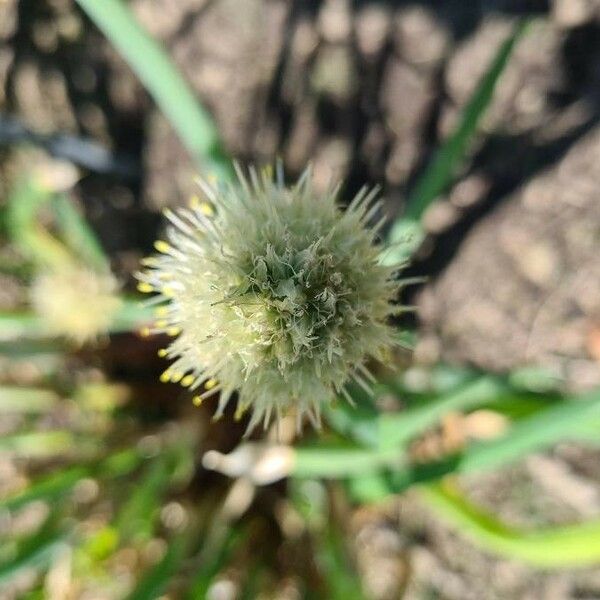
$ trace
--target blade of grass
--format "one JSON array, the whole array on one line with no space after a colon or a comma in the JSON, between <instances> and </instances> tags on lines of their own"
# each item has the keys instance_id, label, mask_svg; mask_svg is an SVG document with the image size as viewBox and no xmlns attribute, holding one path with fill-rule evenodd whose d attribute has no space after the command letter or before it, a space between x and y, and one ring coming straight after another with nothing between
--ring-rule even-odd
<instances>
[{"instance_id":1,"label":"blade of grass","mask_svg":"<svg viewBox=\"0 0 600 600\"><path fill-rule=\"evenodd\" d=\"M319 539L315 549L316 561L328 587L328 597L332 600L364 600L365 596L362 591L361 581L352 568L341 531L330 523L328 528Z\"/></svg>"},{"instance_id":2,"label":"blade of grass","mask_svg":"<svg viewBox=\"0 0 600 600\"><path fill-rule=\"evenodd\" d=\"M162 559L151 569L144 575L130 595L126 598L129 600L154 600L160 597L168 585L170 580L176 572L180 569L189 546L189 541L190 535L187 533L178 535L174 540L170 540L168 549Z\"/></svg>"},{"instance_id":3,"label":"blade of grass","mask_svg":"<svg viewBox=\"0 0 600 600\"><path fill-rule=\"evenodd\" d=\"M586 438L589 433L582 434L589 423L600 421L600 389L577 397L569 397L559 403L553 403L546 409L513 424L507 434L497 439L468 446L461 455L451 457L444 462L419 465L408 465L403 447L372 449L367 448L317 445L296 448L293 474L297 477L313 477L338 478L361 476L371 471L388 469L394 473L394 482L391 489L395 492L402 491L413 484L437 479L449 473L463 473L496 468L519 459L529 453L547 448L560 441L571 439Z\"/></svg>"},{"instance_id":4,"label":"blade of grass","mask_svg":"<svg viewBox=\"0 0 600 600\"><path fill-rule=\"evenodd\" d=\"M70 199L65 194L56 194L53 190L49 189L35 176L21 178L11 189L8 200L7 219L7 228L13 242L28 257L41 265L68 264L74 262L75 255L85 264L100 270L109 270L109 262L93 232L83 217L78 213ZM63 236L63 241L59 241L38 222L38 213L44 205L49 205Z\"/></svg>"},{"instance_id":5,"label":"blade of grass","mask_svg":"<svg viewBox=\"0 0 600 600\"><path fill-rule=\"evenodd\" d=\"M5 498L0 500L0 508L11 510L16 510L31 502L39 500L54 501L69 492L75 485L80 480L89 475L89 470L84 467L76 466L40 478L23 490Z\"/></svg>"},{"instance_id":6,"label":"blade of grass","mask_svg":"<svg viewBox=\"0 0 600 600\"><path fill-rule=\"evenodd\" d=\"M57 554L66 548L66 534L56 529L56 515L51 514L39 531L20 543L16 555L10 560L0 564L0 586L6 584L24 570L32 568L39 569L46 567L51 563Z\"/></svg>"},{"instance_id":7,"label":"blade of grass","mask_svg":"<svg viewBox=\"0 0 600 600\"><path fill-rule=\"evenodd\" d=\"M535 394L527 393L518 393L502 397L493 403L493 410L498 413L503 415L513 421L518 421L539 413L552 406L560 403L564 399L558 394L553 393L541 394Z\"/></svg>"},{"instance_id":8,"label":"blade of grass","mask_svg":"<svg viewBox=\"0 0 600 600\"><path fill-rule=\"evenodd\" d=\"M390 495L390 487L385 473L381 471L377 471L363 475L360 475L349 478L347 482L347 488L351 499L355 502L361 504L367 504L379 502Z\"/></svg>"},{"instance_id":9,"label":"blade of grass","mask_svg":"<svg viewBox=\"0 0 600 600\"><path fill-rule=\"evenodd\" d=\"M21 338L16 338L10 341L2 339L2 333L0 333L0 355L17 360L23 359L35 361L36 363L49 365L50 363L59 364L63 357L64 347L61 343L54 339L48 339L31 337Z\"/></svg>"},{"instance_id":10,"label":"blade of grass","mask_svg":"<svg viewBox=\"0 0 600 600\"><path fill-rule=\"evenodd\" d=\"M144 458L137 449L127 449L116 452L105 458L99 464L90 466L91 475L97 477L101 478L105 477L110 478L116 478L124 476L128 474L139 466L144 460Z\"/></svg>"},{"instance_id":11,"label":"blade of grass","mask_svg":"<svg viewBox=\"0 0 600 600\"><path fill-rule=\"evenodd\" d=\"M218 132L212 119L203 108L160 44L150 37L136 21L130 9L120 0L77 0L82 9L113 44L132 68L176 131L181 140L198 164L212 169L218 177L228 178L231 173L231 167L222 150Z\"/></svg>"},{"instance_id":12,"label":"blade of grass","mask_svg":"<svg viewBox=\"0 0 600 600\"><path fill-rule=\"evenodd\" d=\"M42 329L42 323L38 316L31 313L2 312L0 315L0 342L16 340L20 338L38 338Z\"/></svg>"},{"instance_id":13,"label":"blade of grass","mask_svg":"<svg viewBox=\"0 0 600 600\"><path fill-rule=\"evenodd\" d=\"M62 238L70 249L85 263L99 270L109 271L109 261L93 231L85 219L77 210L71 200L65 194L56 194L52 200L52 206L56 222L62 233Z\"/></svg>"},{"instance_id":14,"label":"blade of grass","mask_svg":"<svg viewBox=\"0 0 600 600\"><path fill-rule=\"evenodd\" d=\"M51 563L56 555L65 548L64 536L57 535L48 539L35 540L30 546L22 551L11 561L0 566L0 586L4 585L19 574L22 570L32 568L40 569L45 567Z\"/></svg>"},{"instance_id":15,"label":"blade of grass","mask_svg":"<svg viewBox=\"0 0 600 600\"><path fill-rule=\"evenodd\" d=\"M173 470L172 457L166 456L159 456L152 459L141 482L136 482L129 498L119 514L115 525L121 540L129 540L134 539L138 541L150 539L153 533L157 516L161 506L162 498L169 486Z\"/></svg>"},{"instance_id":16,"label":"blade of grass","mask_svg":"<svg viewBox=\"0 0 600 600\"><path fill-rule=\"evenodd\" d=\"M570 438L577 438L577 433L580 427L600 417L600 391L596 390L578 397L572 397L539 413L515 423L506 435L495 440L472 446L461 460L460 471L472 471L493 468L513 461L529 453L549 447L559 441Z\"/></svg>"},{"instance_id":17,"label":"blade of grass","mask_svg":"<svg viewBox=\"0 0 600 600\"><path fill-rule=\"evenodd\" d=\"M420 488L421 495L440 517L448 521L462 534L468 537L481 546L497 554L524 561L533 566L543 568L582 567L600 563L600 519L579 524L528 531L508 526L490 514L473 505L454 487L447 485L428 485Z\"/></svg>"},{"instance_id":18,"label":"blade of grass","mask_svg":"<svg viewBox=\"0 0 600 600\"><path fill-rule=\"evenodd\" d=\"M373 402L377 398L392 394L406 401L407 392L401 381L391 380L375 385L372 397L368 397L365 391L353 388L350 393L357 406L352 408L345 402L326 410L326 417L330 426L344 437L349 437L359 444L372 447L389 447L402 444L434 424L445 414L450 411L465 410L478 406L495 403L509 392L509 387L501 379L490 376L479 376L470 372L455 372L453 378L450 373L445 374L432 372L430 384L434 386L435 392L417 396L418 403L413 397L408 409L395 413L389 413L379 416Z\"/></svg>"},{"instance_id":19,"label":"blade of grass","mask_svg":"<svg viewBox=\"0 0 600 600\"><path fill-rule=\"evenodd\" d=\"M11 510L16 510L33 501L40 500L54 502L71 491L78 481L86 477L115 478L123 476L134 470L143 459L136 450L128 449L116 453L106 458L98 464L84 466L78 465L66 468L58 472L43 476L35 480L25 489L4 498L0 500L0 509Z\"/></svg>"},{"instance_id":20,"label":"blade of grass","mask_svg":"<svg viewBox=\"0 0 600 600\"><path fill-rule=\"evenodd\" d=\"M387 386L375 386L372 396L358 386L348 385L348 392L352 398L354 404L352 406L344 399L340 398L335 405L325 407L325 416L330 427L346 438L350 438L358 444L376 448L379 441L379 432L378 423L376 418L378 414L374 401L378 397L384 393L389 393Z\"/></svg>"},{"instance_id":21,"label":"blade of grass","mask_svg":"<svg viewBox=\"0 0 600 600\"><path fill-rule=\"evenodd\" d=\"M491 102L496 85L507 64L516 43L523 33L526 26L526 21L520 21L515 26L512 32L500 47L494 59L464 110L457 128L440 148L435 155L432 162L417 184L408 201L405 217L416 221L420 220L426 208L450 183L457 169L465 156L469 142L471 141L484 114Z\"/></svg>"},{"instance_id":22,"label":"blade of grass","mask_svg":"<svg viewBox=\"0 0 600 600\"><path fill-rule=\"evenodd\" d=\"M92 533L80 543L77 549L78 556L78 560L84 562L87 568L92 568L105 560L117 550L119 542L119 536L117 531L109 524Z\"/></svg>"},{"instance_id":23,"label":"blade of grass","mask_svg":"<svg viewBox=\"0 0 600 600\"><path fill-rule=\"evenodd\" d=\"M71 450L73 447L74 438L71 432L62 430L53 430L55 431L34 432L22 433L2 436L0 439L0 452L5 452L28 458L46 458L64 454Z\"/></svg>"},{"instance_id":24,"label":"blade of grass","mask_svg":"<svg viewBox=\"0 0 600 600\"><path fill-rule=\"evenodd\" d=\"M412 438L434 424L447 412L455 410L464 410L484 403L488 403L506 392L506 384L499 379L489 376L485 376L436 401L398 414L381 415L377 420L379 447L372 449L345 446L331 447L320 445L300 447L296 451L294 470L295 475L301 477L323 477L332 478L361 475L378 468L401 468L405 462L405 454L404 445Z\"/></svg>"},{"instance_id":25,"label":"blade of grass","mask_svg":"<svg viewBox=\"0 0 600 600\"><path fill-rule=\"evenodd\" d=\"M267 568L260 559L254 559L251 563L245 570L245 577L241 584L238 596L239 600L255 600L261 596L261 592L268 586L268 575Z\"/></svg>"},{"instance_id":26,"label":"blade of grass","mask_svg":"<svg viewBox=\"0 0 600 600\"><path fill-rule=\"evenodd\" d=\"M388 448L404 444L436 423L442 416L451 411L466 410L479 406L492 404L502 399L516 402L514 395L508 397L510 390L507 384L500 379L490 376L481 376L460 387L451 386L449 391L438 399L429 399L423 404L412 406L407 410L396 413L387 413L379 416L372 406L363 406L360 402L358 409L350 408L343 404L333 409L328 409L326 413L329 424L340 434L351 438L357 443L371 447ZM406 395L392 382L376 386L374 397L392 393L402 397ZM460 381L468 381L465 377Z\"/></svg>"},{"instance_id":27,"label":"blade of grass","mask_svg":"<svg viewBox=\"0 0 600 600\"><path fill-rule=\"evenodd\" d=\"M226 566L234 553L241 543L245 541L247 537L246 531L234 525L227 530L227 534L222 543L218 545L214 552L208 554L204 551L200 554L204 560L199 566L190 584L185 598L188 600L193 600L207 597L207 593L215 578Z\"/></svg>"},{"instance_id":28,"label":"blade of grass","mask_svg":"<svg viewBox=\"0 0 600 600\"><path fill-rule=\"evenodd\" d=\"M406 466L392 474L391 490L396 493L403 491L414 484L438 480L445 475L453 473L462 474L498 468L520 459L530 453L544 450L559 442L567 440L586 440L585 427L600 420L600 389L578 397L571 397L540 412L515 423L504 436L487 442L482 442L468 446L461 455L453 456L439 463Z\"/></svg>"},{"instance_id":29,"label":"blade of grass","mask_svg":"<svg viewBox=\"0 0 600 600\"><path fill-rule=\"evenodd\" d=\"M69 264L74 260L66 248L37 222L37 214L41 206L49 202L52 197L52 193L33 177L21 177L10 190L7 203L7 229L13 243L28 258L41 265L60 265Z\"/></svg>"},{"instance_id":30,"label":"blade of grass","mask_svg":"<svg viewBox=\"0 0 600 600\"><path fill-rule=\"evenodd\" d=\"M498 378L490 376L483 376L475 381L470 383L456 391L444 396L437 400L404 412L380 415L379 423L380 446L384 448L402 445L438 422L441 417L452 411L463 411L484 404L488 404L506 395L509 389L505 382Z\"/></svg>"},{"instance_id":31,"label":"blade of grass","mask_svg":"<svg viewBox=\"0 0 600 600\"><path fill-rule=\"evenodd\" d=\"M479 83L472 97L464 109L458 126L436 152L426 169L417 182L407 201L405 213L392 227L389 234L389 244L400 244L404 239L405 243L391 248L385 255L385 262L391 264L406 258L415 250L422 236L418 223L426 209L449 185L463 161L469 145L476 133L485 111L491 102L496 85L508 62L516 43L524 32L528 21L519 21L511 33L501 46L487 71ZM406 235L412 235L414 240L406 240Z\"/></svg>"},{"instance_id":32,"label":"blade of grass","mask_svg":"<svg viewBox=\"0 0 600 600\"><path fill-rule=\"evenodd\" d=\"M527 367L522 367L513 371L509 375L509 380L512 386L533 392L544 393L559 392L563 380L556 372L546 368L529 366Z\"/></svg>"},{"instance_id":33,"label":"blade of grass","mask_svg":"<svg viewBox=\"0 0 600 600\"><path fill-rule=\"evenodd\" d=\"M339 446L333 447L316 445L312 447L300 447L296 449L293 470L293 476L301 478L325 478L332 479L343 478L355 475L362 475L371 471L384 468L402 468L405 461L403 450L398 448L394 448L382 450L356 447Z\"/></svg>"}]
</instances>

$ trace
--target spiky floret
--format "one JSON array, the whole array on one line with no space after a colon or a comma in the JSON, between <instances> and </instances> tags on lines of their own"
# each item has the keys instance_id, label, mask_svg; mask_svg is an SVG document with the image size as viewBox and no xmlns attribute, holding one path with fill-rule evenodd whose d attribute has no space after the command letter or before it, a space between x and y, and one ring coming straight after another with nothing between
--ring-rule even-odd
<instances>
[{"instance_id":1,"label":"spiky floret","mask_svg":"<svg viewBox=\"0 0 600 600\"><path fill-rule=\"evenodd\" d=\"M249 181L239 170L237 183L214 185L202 180L198 181L206 200L176 212L165 211L171 225L167 231L168 242L158 241L155 246L160 254L145 260L146 270L139 275L139 291L158 293L149 302L157 304L157 324L148 332L164 332L176 338L160 354L175 361L162 376L163 381L178 381L194 390L205 384L196 401L220 393L216 417L220 416L234 391L239 391L237 415L249 408L253 409L249 429L295 408L299 424L305 414L318 426L322 406L339 393L347 395L343 386L352 379L367 388L371 376L363 364L367 356L383 360L394 343L393 331L386 322L399 284L393 280L393 269L379 263L380 251L374 243L376 228L366 227L379 208L372 202L376 192L363 189L343 213L336 205L337 188L318 195L313 189L308 169L294 187L285 187L280 167L274 179L269 168L259 176L251 168Z\"/></svg>"},{"instance_id":2,"label":"spiky floret","mask_svg":"<svg viewBox=\"0 0 600 600\"><path fill-rule=\"evenodd\" d=\"M44 327L50 335L64 336L79 345L96 339L107 332L112 321L121 304L118 292L118 283L111 273L94 271L87 267L75 264L65 264L51 269L37 276L32 283L30 290L30 299L32 306L41 319Z\"/></svg>"}]
</instances>

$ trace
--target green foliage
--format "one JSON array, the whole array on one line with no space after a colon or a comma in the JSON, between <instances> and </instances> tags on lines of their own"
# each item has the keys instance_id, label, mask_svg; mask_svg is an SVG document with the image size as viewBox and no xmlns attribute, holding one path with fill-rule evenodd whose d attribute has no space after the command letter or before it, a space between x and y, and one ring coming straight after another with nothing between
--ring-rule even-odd
<instances>
[{"instance_id":1,"label":"green foliage","mask_svg":"<svg viewBox=\"0 0 600 600\"><path fill-rule=\"evenodd\" d=\"M76 260L102 272L109 269L109 261L90 226L74 205L72 201L66 194L53 190L40 175L33 172L29 175L22 175L11 188L8 198L7 209L8 232L13 243L25 256L41 267L49 267L71 263ZM40 214L44 211L50 214L59 233L59 238L49 232L40 219Z\"/></svg>"},{"instance_id":2,"label":"green foliage","mask_svg":"<svg viewBox=\"0 0 600 600\"><path fill-rule=\"evenodd\" d=\"M49 285L42 286L40 294L47 303L49 292L60 295L55 302L69 310L69 301L74 295L68 291L59 289L72 278L77 282L77 277L64 276L73 273L83 272L82 281L90 278L90 283L95 283L88 273L97 273L99 288L112 285L109 261L90 226L67 195L55 191L46 185L39 175L33 174L19 178L11 189L6 210L7 230L14 245L42 276L50 280ZM0 341L8 341L51 337L55 330L46 321L55 319L56 314L33 314L26 312L0 312ZM108 320L108 331L113 332L129 331L138 327L152 317L152 312L136 300L125 298L114 302L115 308L113 318ZM56 234L43 224L41 217L44 212L51 216ZM91 295L84 304L99 303L98 299ZM103 318L103 308L108 303L97 304L97 309ZM42 285L38 278L32 286L33 291ZM92 290L75 290L84 295Z\"/></svg>"},{"instance_id":3,"label":"green foliage","mask_svg":"<svg viewBox=\"0 0 600 600\"><path fill-rule=\"evenodd\" d=\"M365 600L365 596L362 591L361 581L352 567L342 532L330 523L328 528L317 539L315 560L326 582L327 588L327 598L334 600Z\"/></svg>"},{"instance_id":4,"label":"green foliage","mask_svg":"<svg viewBox=\"0 0 600 600\"><path fill-rule=\"evenodd\" d=\"M438 422L443 415L453 411L467 411L475 407L492 403L500 398L508 391L505 383L501 379L490 376L482 376L476 380L461 387L457 390L443 395L438 399L413 408L409 411L390 414L384 414L379 417L379 443L382 448L389 448L404 444Z\"/></svg>"},{"instance_id":5,"label":"green foliage","mask_svg":"<svg viewBox=\"0 0 600 600\"><path fill-rule=\"evenodd\" d=\"M218 132L210 115L204 110L195 96L162 47L144 31L136 21L129 8L120 0L77 0L80 6L115 46L128 63L145 86L171 124L197 164L206 172L213 172L219 177L228 178L231 173L230 161L225 156L222 150Z\"/></svg>"},{"instance_id":6,"label":"green foliage","mask_svg":"<svg viewBox=\"0 0 600 600\"><path fill-rule=\"evenodd\" d=\"M43 413L51 409L58 401L58 396L54 391L28 387L6 386L0 386L0 415L13 413L28 414L32 414Z\"/></svg>"},{"instance_id":7,"label":"green foliage","mask_svg":"<svg viewBox=\"0 0 600 600\"><path fill-rule=\"evenodd\" d=\"M562 402L540 411L514 424L505 436L473 447L460 461L457 469L461 472L492 469L518 459L532 452L548 448L560 441L578 439L581 431L592 423L600 425L600 390L595 390L584 395L566 397Z\"/></svg>"},{"instance_id":8,"label":"green foliage","mask_svg":"<svg viewBox=\"0 0 600 600\"><path fill-rule=\"evenodd\" d=\"M379 432L379 446L374 448L348 444L315 442L298 448L294 472L297 477L320 477L337 478L361 476L375 469L393 469L395 485L388 491L399 491L413 483L436 478L451 472L463 473L500 467L520 458L528 453L548 448L560 441L582 437L593 422L600 424L600 391L594 391L579 397L565 397L559 402L549 402L538 395L539 409L516 420L506 433L499 438L467 446L460 455L450 457L447 462L436 465L412 465L407 457L407 444L438 422L444 415L457 410L468 411L478 407L493 405L497 402L519 405L524 397L522 392L512 389L507 382L484 375L457 391L453 390L421 406L415 406L404 411L390 414L383 413L374 419ZM361 417L357 416L357 427L364 427Z\"/></svg>"},{"instance_id":9,"label":"green foliage","mask_svg":"<svg viewBox=\"0 0 600 600\"><path fill-rule=\"evenodd\" d=\"M142 302L137 298L121 297L121 306L114 316L109 331L115 333L131 331L138 329L140 325L150 322L155 316L151 307L144 306Z\"/></svg>"},{"instance_id":10,"label":"green foliage","mask_svg":"<svg viewBox=\"0 0 600 600\"><path fill-rule=\"evenodd\" d=\"M189 545L189 534L180 534L174 539L169 541L169 546L163 558L141 578L138 584L133 591L127 598L127 600L153 600L159 597L167 586L172 576L181 568L181 564L186 554L186 551Z\"/></svg>"},{"instance_id":11,"label":"green foliage","mask_svg":"<svg viewBox=\"0 0 600 600\"><path fill-rule=\"evenodd\" d=\"M128 540L132 539L138 541L150 539L154 532L156 520L158 516L158 510L162 504L162 499L170 486L175 466L174 461L176 457L172 454L158 456L149 462L143 477L133 485L133 489L119 514L115 525L122 539Z\"/></svg>"},{"instance_id":12,"label":"green foliage","mask_svg":"<svg viewBox=\"0 0 600 600\"><path fill-rule=\"evenodd\" d=\"M489 513L473 505L454 486L437 484L420 487L420 494L438 514L465 535L484 548L512 559L518 559L538 568L575 567L579 568L598 563L600 559L600 520L594 520L575 525L551 527L539 530L528 531L507 525Z\"/></svg>"},{"instance_id":13,"label":"green foliage","mask_svg":"<svg viewBox=\"0 0 600 600\"><path fill-rule=\"evenodd\" d=\"M464 163L470 144L475 136L486 110L491 103L496 85L508 62L516 43L524 32L527 25L527 21L520 21L515 26L512 32L499 49L495 57L463 111L458 125L454 131L439 147L407 199L405 214L396 221L389 234L389 242L392 246L385 256L390 263L408 258L422 240L422 231L419 223L427 207L442 193L447 189Z\"/></svg>"},{"instance_id":14,"label":"green foliage","mask_svg":"<svg viewBox=\"0 0 600 600\"><path fill-rule=\"evenodd\" d=\"M247 538L246 531L240 527L232 524L228 529L222 543L218 544L210 553L203 552L200 557L202 559L194 570L185 597L188 600L193 600L206 597L209 589L216 577L222 570L224 566L229 563L234 553ZM198 563L197 559L194 563Z\"/></svg>"},{"instance_id":15,"label":"green foliage","mask_svg":"<svg viewBox=\"0 0 600 600\"><path fill-rule=\"evenodd\" d=\"M9 193L7 205L7 230L14 245L29 259L39 265L47 267L57 265L71 264L72 258L65 246L45 229L39 222L39 213L52 199L55 194L34 176L21 176L15 183Z\"/></svg>"},{"instance_id":16,"label":"green foliage","mask_svg":"<svg viewBox=\"0 0 600 600\"><path fill-rule=\"evenodd\" d=\"M110 455L102 460L88 465L74 465L50 474L41 476L35 479L23 490L0 499L0 507L9 510L15 510L33 501L42 500L52 503L71 491L77 482L85 478L94 476L110 478L115 477L120 477L129 473L139 464L141 458L138 452L132 449L127 449Z\"/></svg>"},{"instance_id":17,"label":"green foliage","mask_svg":"<svg viewBox=\"0 0 600 600\"><path fill-rule=\"evenodd\" d=\"M0 564L0 586L11 580L24 570L31 568L39 569L49 566L59 553L67 548L65 534L57 529L55 518L50 516L40 530L28 538L19 543L13 558Z\"/></svg>"},{"instance_id":18,"label":"green foliage","mask_svg":"<svg viewBox=\"0 0 600 600\"><path fill-rule=\"evenodd\" d=\"M477 542L492 551L518 558L535 566L550 567L591 564L600 561L599 524L594 521L571 526L527 532L508 527L473 507L456 492L448 493L447 488L435 483L452 474L463 474L500 468L533 452L547 449L562 441L590 441L600 426L600 390L577 396L549 397L542 393L527 393L510 384L510 379L503 380L485 375L424 403L415 403L405 411L377 416L373 419L380 431L378 448L364 443L364 421L359 413L356 418L357 435L353 435L351 423L344 422L341 430L355 438L355 445L317 443L297 449L294 476L301 478L340 478L345 480L351 496L358 502L375 502L417 484L434 509ZM415 463L408 454L408 444L451 411L468 411L482 406L500 409L512 415L513 422L506 433L494 439L469 444L460 452L429 463ZM505 408L527 402L533 409L518 412ZM387 390L397 389L403 385L393 384Z\"/></svg>"},{"instance_id":19,"label":"green foliage","mask_svg":"<svg viewBox=\"0 0 600 600\"><path fill-rule=\"evenodd\" d=\"M58 227L61 232L64 242L79 259L86 264L101 271L109 269L109 261L93 231L85 219L75 207L72 201L64 194L56 194L52 199L52 210Z\"/></svg>"},{"instance_id":20,"label":"green foliage","mask_svg":"<svg viewBox=\"0 0 600 600\"><path fill-rule=\"evenodd\" d=\"M38 500L53 501L68 493L74 487L76 483L82 479L88 474L88 470L84 467L80 466L73 466L52 474L43 476L32 482L23 490L8 496L4 498L0 499L0 507L10 510L15 510L31 502Z\"/></svg>"},{"instance_id":21,"label":"green foliage","mask_svg":"<svg viewBox=\"0 0 600 600\"><path fill-rule=\"evenodd\" d=\"M73 448L73 437L70 432L62 430L51 431L31 432L5 435L0 438L0 452L10 453L23 458L47 458L53 456L64 454Z\"/></svg>"}]
</instances>

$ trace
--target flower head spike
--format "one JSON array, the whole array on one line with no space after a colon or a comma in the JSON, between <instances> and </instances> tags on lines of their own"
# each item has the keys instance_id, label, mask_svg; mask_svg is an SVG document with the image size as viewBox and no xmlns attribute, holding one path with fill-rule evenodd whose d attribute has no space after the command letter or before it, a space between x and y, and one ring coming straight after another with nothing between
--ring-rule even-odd
<instances>
[{"instance_id":1,"label":"flower head spike","mask_svg":"<svg viewBox=\"0 0 600 600\"><path fill-rule=\"evenodd\" d=\"M261 421L265 424L294 408L299 422L305 414L318 427L321 409L353 379L366 388L370 375L363 363L368 356L383 360L393 343L393 332L386 322L393 308L390 304L400 284L392 280L392 269L382 265L378 259L380 251L374 243L375 231L366 226L378 208L372 202L375 193L362 190L343 213L336 205L336 189L318 195L313 189L309 169L293 187L285 187L280 167L274 180L270 169L259 175L251 168L249 182L239 169L237 183L213 185L204 180L198 181L206 200L196 200L189 209L165 213L171 224L165 241L155 243L159 255L146 260L147 269L139 275L139 290L158 294L148 301L157 305L158 317L153 331L174 335L174 341L160 354L175 361L162 376L163 381L178 381L191 389L200 388L196 403L219 392L218 418L234 392L239 391L237 416L251 408L250 430Z\"/></svg>"}]
</instances>

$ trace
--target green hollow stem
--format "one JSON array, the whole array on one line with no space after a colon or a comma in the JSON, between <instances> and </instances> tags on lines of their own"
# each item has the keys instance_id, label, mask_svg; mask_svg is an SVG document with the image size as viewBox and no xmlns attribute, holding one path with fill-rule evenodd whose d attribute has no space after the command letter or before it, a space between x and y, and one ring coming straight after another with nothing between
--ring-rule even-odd
<instances>
[{"instance_id":1,"label":"green hollow stem","mask_svg":"<svg viewBox=\"0 0 600 600\"><path fill-rule=\"evenodd\" d=\"M600 518L578 524L544 528L531 531L509 526L468 501L457 488L447 485L432 484L419 487L420 495L438 515L453 526L462 534L468 537L482 547L512 559L518 559L538 568L575 567L583 567L600 563Z\"/></svg>"}]
</instances>

